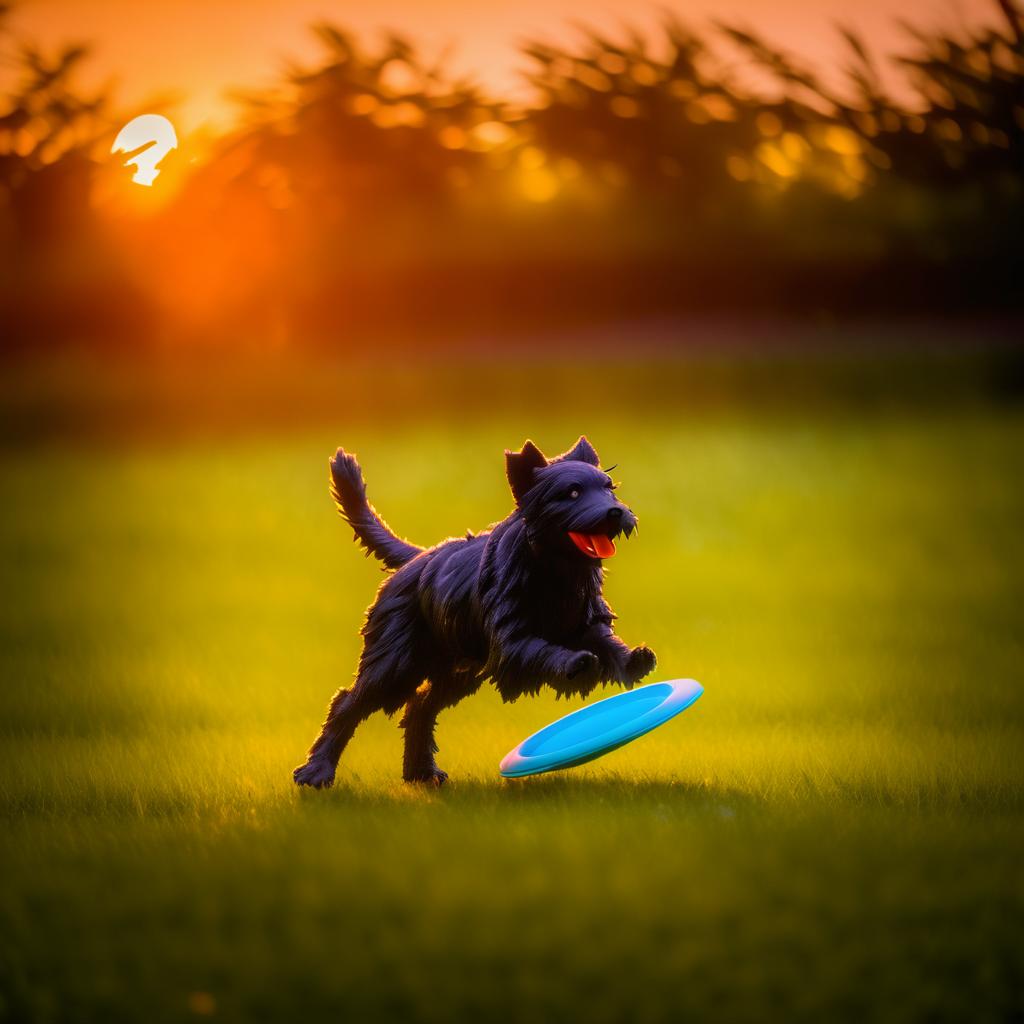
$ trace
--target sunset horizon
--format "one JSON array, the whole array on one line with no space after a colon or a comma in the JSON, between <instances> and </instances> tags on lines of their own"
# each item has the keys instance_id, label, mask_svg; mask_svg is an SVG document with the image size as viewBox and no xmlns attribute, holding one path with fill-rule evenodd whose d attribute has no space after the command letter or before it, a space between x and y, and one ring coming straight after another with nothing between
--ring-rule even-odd
<instances>
[{"instance_id":1,"label":"sunset horizon","mask_svg":"<svg viewBox=\"0 0 1024 1024\"><path fill-rule=\"evenodd\" d=\"M152 3L143 7L128 0L102 0L87 4L66 0L22 0L11 5L5 30L13 40L35 44L48 53L73 42L87 45L90 54L79 76L88 89L112 85L116 105L139 112L151 105L170 115L182 133L221 132L233 124L240 109L232 94L268 88L279 82L288 67L316 61L323 52L310 27L322 21L352 32L370 49L388 32L396 31L416 45L427 60L437 59L500 99L523 100L530 94L525 75L530 65L519 48L532 39L570 46L585 25L615 37L634 27L656 43L660 24L668 14L700 30L716 20L755 30L767 40L811 65L827 82L842 80L836 65L842 46L840 26L858 31L879 60L882 78L897 94L904 88L885 58L906 49L910 37L900 22L955 31L964 26L999 22L995 0L966 0L935 5L924 0L902 5L889 0L868 0L851 11L842 0L792 0L767 7L762 0L703 0L644 5L626 15L612 3L594 4L581 0L528 0L484 6L457 0L426 6L413 0L391 0L368 9L345 3L271 0L254 8L223 0L200 3ZM203 19L198 27L187 15L191 8ZM0 70L0 79L8 80L13 72ZM741 77L746 69L739 59L736 68Z\"/></svg>"}]
</instances>

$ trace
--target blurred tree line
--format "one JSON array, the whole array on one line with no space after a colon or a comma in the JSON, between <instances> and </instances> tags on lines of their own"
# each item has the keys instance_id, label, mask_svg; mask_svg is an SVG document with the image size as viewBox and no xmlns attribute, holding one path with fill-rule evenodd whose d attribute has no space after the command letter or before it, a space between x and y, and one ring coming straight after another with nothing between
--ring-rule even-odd
<instances>
[{"instance_id":1,"label":"blurred tree line","mask_svg":"<svg viewBox=\"0 0 1024 1024\"><path fill-rule=\"evenodd\" d=\"M754 32L723 24L697 31L669 18L656 39L586 30L570 45L529 42L531 99L513 105L425 60L409 40L393 34L373 51L332 25L317 25L323 56L314 66L291 66L270 91L240 93L237 127L195 153L171 152L152 191L139 188L108 150L118 128L136 112L116 111L108 93L80 96L73 79L88 50L76 45L51 56L5 37L5 50L21 71L17 85L0 102L0 290L6 350L83 340L132 346L189 333L234 343L338 344L347 327L437 333L497 322L550 323L600 317L713 310L782 313L1018 311L1024 230L1024 22L1013 0L998 0L999 24L950 32L907 26L906 53L895 61L906 87L894 98L866 39L844 29L844 84L826 81Z\"/></svg>"}]
</instances>

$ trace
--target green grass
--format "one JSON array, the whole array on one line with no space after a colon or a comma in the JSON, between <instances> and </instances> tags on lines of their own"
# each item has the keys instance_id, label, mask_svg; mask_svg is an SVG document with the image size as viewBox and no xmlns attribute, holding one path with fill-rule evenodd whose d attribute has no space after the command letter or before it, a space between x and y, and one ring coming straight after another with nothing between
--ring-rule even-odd
<instances>
[{"instance_id":1,"label":"green grass","mask_svg":"<svg viewBox=\"0 0 1024 1024\"><path fill-rule=\"evenodd\" d=\"M435 419L382 432L363 422L262 438L48 444L0 455L4 596L0 610L0 1019L15 1021L307 1020L694 1020L1013 1020L1024 1014L1024 699L1021 695L1024 489L1020 474L1024 414L1012 407L691 416L609 405L582 418L581 401L540 413L500 412L468 425ZM381 574L352 547L326 496L326 457L340 441L360 452L375 502L400 533L424 543L502 518L509 506L499 452L527 436L558 451L584 427L615 472L643 527L611 563L607 587L624 638L656 648L660 677L696 676L705 697L665 728L597 762L564 774L506 783L496 763L518 740L569 708L545 696L504 707L488 689L441 717L439 759L453 780L439 793L401 785L397 724L379 716L359 730L330 793L296 792L290 781L334 687L349 681L358 651L356 629Z\"/></svg>"}]
</instances>

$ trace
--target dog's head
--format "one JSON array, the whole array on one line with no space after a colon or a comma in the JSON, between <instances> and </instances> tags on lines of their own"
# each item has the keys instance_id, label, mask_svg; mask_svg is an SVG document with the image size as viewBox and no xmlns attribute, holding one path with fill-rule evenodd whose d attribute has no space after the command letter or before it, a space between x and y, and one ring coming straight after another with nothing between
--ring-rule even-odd
<instances>
[{"instance_id":1,"label":"dog's head","mask_svg":"<svg viewBox=\"0 0 1024 1024\"><path fill-rule=\"evenodd\" d=\"M611 557L615 552L614 539L621 534L630 537L638 522L631 510L615 497L615 485L607 472L601 469L598 455L586 438L581 436L575 447L550 461L531 441L527 441L519 452L506 451L506 471L514 498L525 520L533 543L550 550L592 562Z\"/></svg>"}]
</instances>

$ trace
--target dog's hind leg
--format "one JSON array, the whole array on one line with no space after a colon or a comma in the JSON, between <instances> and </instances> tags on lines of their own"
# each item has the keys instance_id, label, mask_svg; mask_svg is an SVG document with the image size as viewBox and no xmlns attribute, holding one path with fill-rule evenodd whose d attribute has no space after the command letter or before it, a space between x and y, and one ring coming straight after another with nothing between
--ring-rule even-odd
<instances>
[{"instance_id":1,"label":"dog's hind leg","mask_svg":"<svg viewBox=\"0 0 1024 1024\"><path fill-rule=\"evenodd\" d=\"M310 751L306 763L295 769L293 776L297 784L322 788L332 784L339 758L360 722L376 711L382 710L390 716L413 698L426 673L422 622L419 617L417 601L418 572L415 562L400 570L383 584L374 605L370 608L362 632L364 639L356 681L350 690L340 689L334 696L320 734Z\"/></svg>"},{"instance_id":2,"label":"dog's hind leg","mask_svg":"<svg viewBox=\"0 0 1024 1024\"><path fill-rule=\"evenodd\" d=\"M334 695L320 733L310 750L305 763L294 770L293 777L297 784L320 788L329 787L333 783L339 758L360 723L380 706L366 700L366 686L360 687L360 679L351 689L342 688Z\"/></svg>"},{"instance_id":3,"label":"dog's hind leg","mask_svg":"<svg viewBox=\"0 0 1024 1024\"><path fill-rule=\"evenodd\" d=\"M443 710L475 692L482 683L478 676L437 674L430 682L421 686L407 705L400 724L405 734L403 764L403 779L408 782L429 782L439 786L447 780L448 774L438 767L434 756L438 751L434 736L437 716Z\"/></svg>"},{"instance_id":4,"label":"dog's hind leg","mask_svg":"<svg viewBox=\"0 0 1024 1024\"><path fill-rule=\"evenodd\" d=\"M390 716L412 698L423 679L421 663L415 655L417 648L415 641L407 645L382 641L373 633L368 636L361 657L357 678L351 689L340 689L332 700L320 733L310 750L305 763L294 770L293 777L297 784L323 788L332 785L340 757L359 724L374 712L382 710Z\"/></svg>"}]
</instances>

